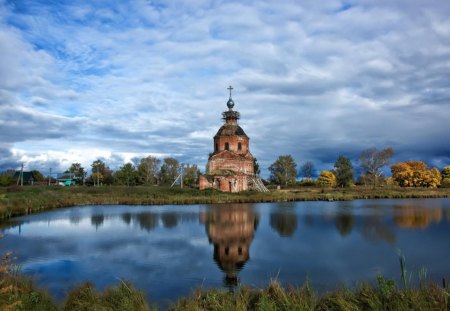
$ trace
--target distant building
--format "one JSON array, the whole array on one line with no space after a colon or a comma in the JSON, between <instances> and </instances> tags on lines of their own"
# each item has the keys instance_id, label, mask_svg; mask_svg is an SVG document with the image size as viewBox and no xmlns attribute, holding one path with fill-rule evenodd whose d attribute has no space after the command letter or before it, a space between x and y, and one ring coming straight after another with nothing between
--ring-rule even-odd
<instances>
[{"instance_id":1,"label":"distant building","mask_svg":"<svg viewBox=\"0 0 450 311\"><path fill-rule=\"evenodd\" d=\"M230 85L230 96L227 103L228 111L221 113L225 122L220 128L214 138L214 152L210 154L208 161L206 174L199 177L199 186L200 190L211 188L217 189L226 192L237 192L249 190L267 191L259 177L255 176L254 171L254 158L249 149L249 138L238 123L240 116L239 112L233 110L234 104L231 94L232 87Z\"/></svg>"},{"instance_id":2,"label":"distant building","mask_svg":"<svg viewBox=\"0 0 450 311\"><path fill-rule=\"evenodd\" d=\"M20 172L22 171L16 171L13 177L13 178L15 181L20 180L22 173L23 179L23 184L33 185L37 178L34 176L32 171L26 171Z\"/></svg>"}]
</instances>

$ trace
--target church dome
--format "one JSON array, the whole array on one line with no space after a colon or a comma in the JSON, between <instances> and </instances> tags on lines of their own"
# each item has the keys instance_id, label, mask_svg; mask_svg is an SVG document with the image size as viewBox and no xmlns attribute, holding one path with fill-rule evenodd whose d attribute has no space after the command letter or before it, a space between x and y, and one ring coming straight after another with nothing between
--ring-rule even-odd
<instances>
[{"instance_id":1,"label":"church dome","mask_svg":"<svg viewBox=\"0 0 450 311\"><path fill-rule=\"evenodd\" d=\"M248 138L248 137L244 131L239 125L235 124L233 124L225 123L225 124L221 126L217 133L214 137L227 136L240 136Z\"/></svg>"},{"instance_id":2,"label":"church dome","mask_svg":"<svg viewBox=\"0 0 450 311\"><path fill-rule=\"evenodd\" d=\"M227 103L227 107L230 109L232 109L234 106L235 105L234 102L231 97L230 98Z\"/></svg>"}]
</instances>

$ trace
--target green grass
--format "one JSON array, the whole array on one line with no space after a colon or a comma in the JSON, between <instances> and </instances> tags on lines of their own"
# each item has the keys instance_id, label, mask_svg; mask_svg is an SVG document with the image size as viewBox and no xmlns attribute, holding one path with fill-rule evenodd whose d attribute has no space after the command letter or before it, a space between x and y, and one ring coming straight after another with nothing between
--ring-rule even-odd
<instances>
[{"instance_id":1,"label":"green grass","mask_svg":"<svg viewBox=\"0 0 450 311\"><path fill-rule=\"evenodd\" d=\"M427 310L450 310L450 292L448 288L441 288L431 283L424 283L417 288L398 288L393 280L386 280L382 277L378 277L376 284L363 283L354 289L341 288L319 295L307 283L300 287L293 287L283 288L278 282L273 282L263 289L258 289L247 287L240 287L234 294L221 289L201 290L196 290L188 297L181 298L170 306L169 310L175 311L188 310L261 310L265 311L276 310L284 311L299 310ZM62 310L67 311L96 310L131 310L136 311L157 310L156 306L151 308L141 292L125 281L100 292L96 291L92 284L86 283L75 288L69 293L62 304L55 304L46 292L36 288L31 280L20 276L2 275L0 282L0 310Z\"/></svg>"},{"instance_id":2,"label":"green grass","mask_svg":"<svg viewBox=\"0 0 450 311\"><path fill-rule=\"evenodd\" d=\"M250 192L234 193L224 193L213 190L200 191L196 189L185 189L162 187L128 187L116 186L94 187L38 187L29 186L26 187L0 188L0 219L29 214L52 209L81 205L113 205L117 204L138 205L185 204L247 203L272 202L332 200L374 199L381 198L427 198L450 197L450 188L435 189L419 188L375 188L356 187L344 189L300 188L277 191L273 191L269 193Z\"/></svg>"}]
</instances>

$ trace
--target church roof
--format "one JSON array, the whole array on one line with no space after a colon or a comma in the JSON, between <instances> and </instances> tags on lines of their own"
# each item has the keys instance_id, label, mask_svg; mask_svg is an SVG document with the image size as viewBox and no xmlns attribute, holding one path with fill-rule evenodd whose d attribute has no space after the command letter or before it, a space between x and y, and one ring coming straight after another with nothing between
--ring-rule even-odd
<instances>
[{"instance_id":1,"label":"church roof","mask_svg":"<svg viewBox=\"0 0 450 311\"><path fill-rule=\"evenodd\" d=\"M235 124L233 124L225 123L225 124L221 126L221 127L218 131L215 136L215 138L221 136L243 136L247 138L249 138L248 137L244 131L239 125Z\"/></svg>"}]
</instances>

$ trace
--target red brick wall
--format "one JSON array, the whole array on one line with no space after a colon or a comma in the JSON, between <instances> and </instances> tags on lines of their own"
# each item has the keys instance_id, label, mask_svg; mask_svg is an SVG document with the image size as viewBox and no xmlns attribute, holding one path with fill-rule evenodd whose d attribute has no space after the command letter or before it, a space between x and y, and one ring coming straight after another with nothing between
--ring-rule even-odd
<instances>
[{"instance_id":1,"label":"red brick wall","mask_svg":"<svg viewBox=\"0 0 450 311\"><path fill-rule=\"evenodd\" d=\"M252 175L254 174L253 160L252 158L248 159L249 158L241 159L235 159L221 158L215 157L208 162L208 168L210 173L219 170L231 170L237 173Z\"/></svg>"},{"instance_id":2,"label":"red brick wall","mask_svg":"<svg viewBox=\"0 0 450 311\"><path fill-rule=\"evenodd\" d=\"M213 176L211 181L206 178L207 177L201 176L199 179L199 189L204 190L210 188L214 188L224 192L237 192L244 191L248 190L248 185L247 176L243 175L236 175L232 176Z\"/></svg>"},{"instance_id":3,"label":"red brick wall","mask_svg":"<svg viewBox=\"0 0 450 311\"><path fill-rule=\"evenodd\" d=\"M249 150L249 139L244 137L238 136L221 136L214 139L214 153L216 153L225 150L225 143L229 142L229 150L233 151L239 154L246 154ZM238 150L238 143L241 143L241 150ZM218 148L218 150L216 150L216 149L216 144Z\"/></svg>"}]
</instances>

